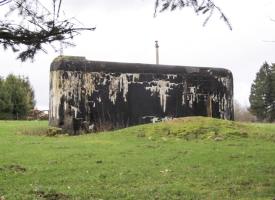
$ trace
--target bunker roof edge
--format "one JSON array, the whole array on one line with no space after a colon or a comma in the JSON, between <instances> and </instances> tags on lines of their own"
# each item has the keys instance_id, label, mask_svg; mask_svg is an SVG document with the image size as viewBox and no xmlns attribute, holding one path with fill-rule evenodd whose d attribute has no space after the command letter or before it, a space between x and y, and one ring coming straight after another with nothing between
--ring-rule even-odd
<instances>
[{"instance_id":1,"label":"bunker roof edge","mask_svg":"<svg viewBox=\"0 0 275 200\"><path fill-rule=\"evenodd\" d=\"M101 61L92 61L88 60L84 57L76 56L59 56L55 58L51 64L50 71L56 71L60 70L71 71L78 71L97 72L106 71L110 72L133 73L152 73L175 74L188 74L193 73L208 72L210 71L216 74L216 73L220 75L233 77L232 72L229 70L224 68L204 67L187 66L171 65L164 65L160 64L158 65L154 64L134 63L119 62Z\"/></svg>"}]
</instances>

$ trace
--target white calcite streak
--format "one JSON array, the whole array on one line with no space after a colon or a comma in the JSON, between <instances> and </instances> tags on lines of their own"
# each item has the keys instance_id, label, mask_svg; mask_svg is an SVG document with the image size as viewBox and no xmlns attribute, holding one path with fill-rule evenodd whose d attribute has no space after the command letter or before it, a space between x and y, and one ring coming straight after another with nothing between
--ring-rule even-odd
<instances>
[{"instance_id":1,"label":"white calcite streak","mask_svg":"<svg viewBox=\"0 0 275 200\"><path fill-rule=\"evenodd\" d=\"M52 88L50 92L50 116L53 118L59 119L59 107L61 98L63 97L65 101L64 108L65 110L69 107L66 102L66 99L70 99L72 95L74 97L73 101L77 102L81 101L81 98L86 96L86 94L92 94L95 89L94 78L93 74L88 73L84 73L82 77L80 72L63 71L59 70L61 71L57 71L51 72L51 80ZM79 111L79 107L72 107L73 106L70 107L76 118L76 113ZM70 78L65 78L68 77Z\"/></svg>"},{"instance_id":2,"label":"white calcite streak","mask_svg":"<svg viewBox=\"0 0 275 200\"><path fill-rule=\"evenodd\" d=\"M164 113L166 111L166 107L168 92L171 87L172 84L168 81L163 80L160 80L156 81L152 81L153 85L154 86L146 87L146 90L148 90L153 94L158 94L158 95L160 99L160 105Z\"/></svg>"},{"instance_id":3,"label":"white calcite streak","mask_svg":"<svg viewBox=\"0 0 275 200\"><path fill-rule=\"evenodd\" d=\"M111 80L109 84L109 97L110 101L114 104L116 103L118 93L120 93L122 92L124 102L127 102L127 96L129 84L134 83L134 82L138 83L139 78L139 74L122 74L119 76L117 76L110 74ZM129 80L128 77L132 77L132 80L128 81ZM106 82L104 79L104 83ZM140 84L142 84L141 82Z\"/></svg>"}]
</instances>

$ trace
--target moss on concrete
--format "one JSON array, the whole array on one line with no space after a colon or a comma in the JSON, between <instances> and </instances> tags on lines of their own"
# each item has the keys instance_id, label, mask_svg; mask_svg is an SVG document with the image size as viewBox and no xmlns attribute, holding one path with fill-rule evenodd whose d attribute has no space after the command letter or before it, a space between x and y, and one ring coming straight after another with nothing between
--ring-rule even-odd
<instances>
[{"instance_id":1,"label":"moss on concrete","mask_svg":"<svg viewBox=\"0 0 275 200\"><path fill-rule=\"evenodd\" d=\"M87 59L85 57L77 56L66 56L63 55L56 57L53 62L64 61L82 61Z\"/></svg>"}]
</instances>

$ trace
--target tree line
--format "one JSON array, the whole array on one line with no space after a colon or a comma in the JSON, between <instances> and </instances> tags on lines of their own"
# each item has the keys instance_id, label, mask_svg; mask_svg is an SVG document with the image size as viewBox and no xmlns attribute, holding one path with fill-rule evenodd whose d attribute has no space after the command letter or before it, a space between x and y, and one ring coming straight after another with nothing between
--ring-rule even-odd
<instances>
[{"instance_id":1,"label":"tree line","mask_svg":"<svg viewBox=\"0 0 275 200\"><path fill-rule=\"evenodd\" d=\"M261 67L259 71L256 75L256 79L253 82L251 86L251 90L249 99L250 103L250 112L257 117L258 122L259 121L274 122L275 120L275 64L268 64L266 61Z\"/></svg>"},{"instance_id":2,"label":"tree line","mask_svg":"<svg viewBox=\"0 0 275 200\"><path fill-rule=\"evenodd\" d=\"M34 92L33 88L32 88L28 78L20 76L17 76L10 74L5 79L0 77L0 119L25 119L30 111L34 108L35 104Z\"/></svg>"}]
</instances>

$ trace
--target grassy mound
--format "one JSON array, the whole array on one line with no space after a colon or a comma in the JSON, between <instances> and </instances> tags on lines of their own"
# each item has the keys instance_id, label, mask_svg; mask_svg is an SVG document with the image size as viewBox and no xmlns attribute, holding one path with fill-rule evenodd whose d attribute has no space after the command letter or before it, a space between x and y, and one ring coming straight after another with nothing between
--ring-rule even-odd
<instances>
[{"instance_id":1,"label":"grassy mound","mask_svg":"<svg viewBox=\"0 0 275 200\"><path fill-rule=\"evenodd\" d=\"M173 137L182 138L187 140L202 139L208 139L218 141L227 139L240 138L245 138L249 137L254 138L260 138L275 141L275 128L270 124L261 124L243 123L225 120L211 118L205 117L187 117L183 118L178 118L170 121L162 122L154 124L149 124L137 126L117 131L122 133L135 134L139 137L157 138L160 137Z\"/></svg>"}]
</instances>

